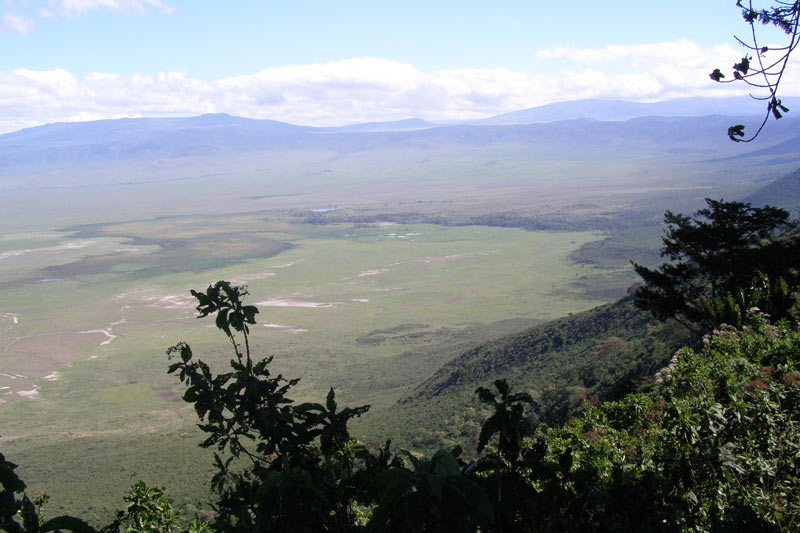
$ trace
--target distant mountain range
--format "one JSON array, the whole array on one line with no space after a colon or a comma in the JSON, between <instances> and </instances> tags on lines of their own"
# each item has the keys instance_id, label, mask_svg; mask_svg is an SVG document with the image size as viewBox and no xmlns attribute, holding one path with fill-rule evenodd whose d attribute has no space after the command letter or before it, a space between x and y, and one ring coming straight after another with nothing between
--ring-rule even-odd
<instances>
[{"instance_id":1,"label":"distant mountain range","mask_svg":"<svg viewBox=\"0 0 800 533\"><path fill-rule=\"evenodd\" d=\"M123 179L135 181L159 173L175 175L179 166L187 177L209 166L235 171L249 160L265 161L311 153L320 159L350 157L355 154L392 153L404 160L421 160L445 153L524 153L526 158L625 157L635 154L676 153L690 161L737 157L756 157L788 163L800 160L800 118L788 117L778 122L772 121L759 142L751 147L730 143L725 133L731 123L757 124L760 103L748 98L719 99L695 98L648 104L617 101L588 100L559 103L505 114L472 123L437 125L418 119L319 128L216 114L184 118L141 118L50 124L0 135L0 189L59 185L58 180L71 173L126 167L131 170ZM60 184L76 185L77 177ZM794 99L785 100L790 109Z\"/></svg>"},{"instance_id":2,"label":"distant mountain range","mask_svg":"<svg viewBox=\"0 0 800 533\"><path fill-rule=\"evenodd\" d=\"M583 118L604 121L621 121L644 117L699 117L715 115L730 116L762 116L766 111L766 104L762 101L756 100L748 96L724 98L713 98L701 97L676 99L653 103L644 103L615 100L604 100L590 99L555 103L502 114L474 122L486 125L502 125L536 123L542 123ZM800 107L800 98L790 97L782 100L788 108Z\"/></svg>"},{"instance_id":3,"label":"distant mountain range","mask_svg":"<svg viewBox=\"0 0 800 533\"><path fill-rule=\"evenodd\" d=\"M372 122L328 128L332 131L374 131L400 131L425 129L435 127L435 124L429 122L419 118L408 118L410 119L388 122Z\"/></svg>"}]
</instances>

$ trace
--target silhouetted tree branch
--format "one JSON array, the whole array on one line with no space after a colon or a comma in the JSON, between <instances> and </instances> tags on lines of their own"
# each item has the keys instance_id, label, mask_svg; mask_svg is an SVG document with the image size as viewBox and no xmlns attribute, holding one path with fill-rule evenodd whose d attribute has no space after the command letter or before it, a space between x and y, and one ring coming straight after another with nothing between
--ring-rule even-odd
<instances>
[{"instance_id":1,"label":"silhouetted tree branch","mask_svg":"<svg viewBox=\"0 0 800 533\"><path fill-rule=\"evenodd\" d=\"M724 79L725 75L717 68L710 75L712 80L721 83L743 82L757 90L758 94L750 94L754 99L768 102L763 120L754 135L745 137L745 126L740 124L729 127L728 137L735 142L751 142L760 134L770 117L779 119L789 110L778 97L780 85L791 55L799 43L798 22L800 15L800 1L789 2L781 0L775 0L771 7L759 9L755 8L751 0L745 6L742 0L737 0L737 6L742 9L743 19L750 25L751 35L748 42L736 37L736 40L747 50L740 62L733 65L732 79ZM787 40L784 46L772 47L761 44L756 27L757 23L768 26L774 26L786 34Z\"/></svg>"}]
</instances>

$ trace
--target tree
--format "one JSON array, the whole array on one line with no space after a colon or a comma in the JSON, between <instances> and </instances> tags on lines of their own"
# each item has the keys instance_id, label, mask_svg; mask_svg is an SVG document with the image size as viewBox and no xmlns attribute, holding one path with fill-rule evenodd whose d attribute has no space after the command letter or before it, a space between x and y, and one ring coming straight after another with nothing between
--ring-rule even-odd
<instances>
[{"instance_id":1,"label":"tree","mask_svg":"<svg viewBox=\"0 0 800 533\"><path fill-rule=\"evenodd\" d=\"M666 211L665 220L669 227L664 237L661 255L670 260L654 270L632 262L635 269L646 285L635 293L635 302L638 307L649 310L660 320L675 318L695 332L712 329L724 322L739 326L751 307L759 307L777 320L788 315L793 303L792 295L800 283L800 236L796 223L790 223L788 211L772 207L756 208L746 203L706 199L708 208L697 211L694 218Z\"/></svg>"},{"instance_id":2,"label":"tree","mask_svg":"<svg viewBox=\"0 0 800 533\"><path fill-rule=\"evenodd\" d=\"M798 22L800 18L800 1L789 2L781 0L774 1L771 7L759 9L754 7L752 0L745 6L742 0L738 0L737 5L742 11L743 18L750 25L751 35L747 42L737 37L736 40L747 50L740 62L733 65L732 79L724 79L725 75L717 68L710 75L711 79L721 83L742 82L759 91L758 95L750 95L755 99L767 102L767 109L762 122L755 134L745 138L745 126L740 124L732 126L728 129L728 137L735 142L752 142L760 133L771 116L778 120L789 110L778 97L779 88L790 57L800 41ZM756 30L757 23L778 28L787 35L787 41L784 46L771 47L761 44Z\"/></svg>"},{"instance_id":3,"label":"tree","mask_svg":"<svg viewBox=\"0 0 800 533\"><path fill-rule=\"evenodd\" d=\"M415 457L411 452L407 454L412 470L401 465L389 469L377 476L371 489L379 494L379 500L372 513L372 518L366 528L366 532L425 531L458 532L492 531L491 525L494 514L492 504L477 479L463 472L458 460L461 450L457 448L451 451L440 450L429 459Z\"/></svg>"},{"instance_id":4,"label":"tree","mask_svg":"<svg viewBox=\"0 0 800 533\"><path fill-rule=\"evenodd\" d=\"M200 427L208 436L201 446L216 448L215 461L218 471L211 483L219 494L215 524L217 531L349 531L356 522L354 505L355 495L366 481L356 475L355 460L377 465L363 457L369 453L350 438L347 429L347 421L365 413L369 406L338 410L333 389L328 393L325 405L310 403L296 405L286 395L299 380L270 375L270 358L254 361L249 342L249 325L255 324L256 306L243 305L246 289L221 280L204 292L190 291L198 300L199 319L216 313L216 325L227 336L233 347L234 357L230 361L231 372L216 374L201 360L195 360L188 344L180 343L167 350L170 358L177 355L180 359L169 367L169 373L177 373L187 387L183 399L194 406L201 423Z\"/></svg>"},{"instance_id":5,"label":"tree","mask_svg":"<svg viewBox=\"0 0 800 533\"><path fill-rule=\"evenodd\" d=\"M407 468L402 458L390 455L389 442L375 454L349 436L347 422L367 411L369 406L338 409L333 388L329 391L324 405L310 402L296 405L286 396L297 381L269 374L271 358L255 361L249 345L249 325L255 324L256 306L243 305L246 289L221 281L203 291L190 291L198 301L199 319L215 313L217 326L231 341L235 357L230 361L231 372L215 374L205 362L195 359L188 344L180 343L167 350L170 357L179 359L168 368L187 386L183 400L193 403L207 437L202 447L216 447L215 460L218 470L211 484L219 494L213 527L220 532L259 531L359 531L365 521L367 531L474 531L491 527L493 506L477 481L461 470L460 449L439 452L428 461L406 453L412 469ZM500 430L500 445L519 447L522 436L521 402L529 396L510 393L503 381L502 399L483 440ZM137 504L127 514L149 527L157 521L171 526L177 522L170 513L161 511L168 501L159 490L142 486L128 500Z\"/></svg>"}]
</instances>

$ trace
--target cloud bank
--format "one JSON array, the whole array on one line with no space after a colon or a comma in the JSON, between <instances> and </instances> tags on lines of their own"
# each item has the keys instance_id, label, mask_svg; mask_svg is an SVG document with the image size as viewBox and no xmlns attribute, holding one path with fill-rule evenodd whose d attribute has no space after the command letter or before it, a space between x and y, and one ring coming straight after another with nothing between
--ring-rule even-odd
<instances>
[{"instance_id":1,"label":"cloud bank","mask_svg":"<svg viewBox=\"0 0 800 533\"><path fill-rule=\"evenodd\" d=\"M459 69L425 72L407 64L380 58L356 58L327 63L268 68L255 73L206 82L192 77L185 71L123 76L112 73L93 73L81 77L62 69L39 71L22 69L0 72L0 133L51 122L149 116L187 116L216 112L255 118L266 118L307 125L336 125L358 122L393 120L415 117L438 121L480 118L558 101L593 98L653 101L692 96L732 96L745 90L736 84L722 86L709 81L708 74L713 68L731 65L740 57L740 52L727 45L706 49L688 41L586 49L563 47L540 50L530 62L535 71L525 73L502 69ZM92 5L161 6L160 2L105 0L61 0L77 11ZM796 58L783 84L787 89L800 87L800 58Z\"/></svg>"}]
</instances>

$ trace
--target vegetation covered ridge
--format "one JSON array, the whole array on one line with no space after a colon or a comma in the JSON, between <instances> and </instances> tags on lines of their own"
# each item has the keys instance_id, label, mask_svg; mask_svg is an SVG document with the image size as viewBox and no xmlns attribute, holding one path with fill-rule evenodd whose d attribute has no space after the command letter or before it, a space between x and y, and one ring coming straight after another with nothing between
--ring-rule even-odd
<instances>
[{"instance_id":1,"label":"vegetation covered ridge","mask_svg":"<svg viewBox=\"0 0 800 533\"><path fill-rule=\"evenodd\" d=\"M624 351L627 359L635 359L647 339L650 354L655 341L667 341L674 345L674 337L684 344L687 340L686 334L681 335L681 329L673 324L671 328L664 327L648 313L635 307L632 296L627 296L619 301L565 317L478 346L445 364L442 368L417 388L413 397L426 398L440 395L450 388L474 386L523 367L535 373L551 363L551 359L556 358L574 375L576 364L575 359L587 355L604 358L613 353ZM663 360L653 361L657 366L669 359L677 344ZM613 361L622 365L624 361Z\"/></svg>"}]
</instances>

